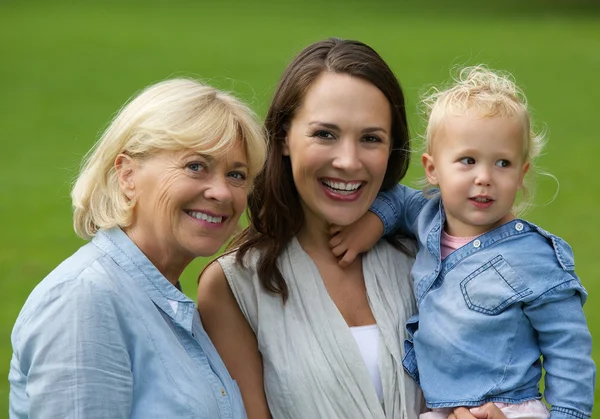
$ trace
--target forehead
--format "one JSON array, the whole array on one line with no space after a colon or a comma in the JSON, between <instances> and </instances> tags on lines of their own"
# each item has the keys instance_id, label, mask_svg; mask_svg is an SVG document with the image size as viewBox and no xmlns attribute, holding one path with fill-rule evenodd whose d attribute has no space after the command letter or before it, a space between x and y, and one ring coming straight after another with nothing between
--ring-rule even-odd
<instances>
[{"instance_id":1,"label":"forehead","mask_svg":"<svg viewBox=\"0 0 600 419\"><path fill-rule=\"evenodd\" d=\"M463 115L450 115L445 117L441 124L438 135L434 141L434 147L453 148L459 149L464 148L471 148L494 151L522 151L524 144L524 128L521 120L516 117L495 116L491 117L481 116L475 113L467 113Z\"/></svg>"},{"instance_id":2,"label":"forehead","mask_svg":"<svg viewBox=\"0 0 600 419\"><path fill-rule=\"evenodd\" d=\"M325 72L316 79L306 92L302 102L296 113L295 118L304 118L321 120L332 122L340 120L353 121L357 123L366 123L386 126L391 123L391 112L389 102L385 96L376 86L365 80L345 74Z\"/></svg>"},{"instance_id":3,"label":"forehead","mask_svg":"<svg viewBox=\"0 0 600 419\"><path fill-rule=\"evenodd\" d=\"M225 164L240 163L246 164L247 158L245 143L239 139L232 143L230 147L224 148L220 147L216 149L198 148L181 148L173 150L158 150L149 157L154 160L166 162L192 160L195 158L200 158L214 164L227 163Z\"/></svg>"}]
</instances>

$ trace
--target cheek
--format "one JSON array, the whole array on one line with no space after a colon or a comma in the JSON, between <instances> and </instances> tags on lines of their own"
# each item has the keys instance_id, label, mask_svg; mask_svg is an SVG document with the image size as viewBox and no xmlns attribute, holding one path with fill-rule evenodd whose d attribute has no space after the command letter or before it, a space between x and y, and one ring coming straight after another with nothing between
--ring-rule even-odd
<instances>
[{"instance_id":1,"label":"cheek","mask_svg":"<svg viewBox=\"0 0 600 419\"><path fill-rule=\"evenodd\" d=\"M177 197L182 197L185 193L186 189L182 182L177 182L174 177L166 177L161 179L156 186L155 199L155 208L159 211L168 211L168 208L177 204Z\"/></svg>"},{"instance_id":2,"label":"cheek","mask_svg":"<svg viewBox=\"0 0 600 419\"><path fill-rule=\"evenodd\" d=\"M234 216L239 218L246 208L247 204L247 192L245 188L241 187L237 187L232 189L232 197L234 210L235 214Z\"/></svg>"},{"instance_id":3,"label":"cheek","mask_svg":"<svg viewBox=\"0 0 600 419\"><path fill-rule=\"evenodd\" d=\"M316 147L307 146L305 147L292 150L291 149L290 160L295 183L302 180L300 179L313 175L318 168L324 165L324 161L326 160L326 150L317 150Z\"/></svg>"},{"instance_id":4,"label":"cheek","mask_svg":"<svg viewBox=\"0 0 600 419\"><path fill-rule=\"evenodd\" d=\"M370 167L370 171L377 180L382 182L387 170L387 168L389 157L387 150L378 150L368 154L365 159L366 164Z\"/></svg>"}]
</instances>

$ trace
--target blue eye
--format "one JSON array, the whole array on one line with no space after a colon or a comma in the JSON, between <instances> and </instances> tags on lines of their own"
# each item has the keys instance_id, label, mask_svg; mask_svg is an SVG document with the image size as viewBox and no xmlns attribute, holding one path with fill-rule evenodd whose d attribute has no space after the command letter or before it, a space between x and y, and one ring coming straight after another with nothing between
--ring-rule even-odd
<instances>
[{"instance_id":1,"label":"blue eye","mask_svg":"<svg viewBox=\"0 0 600 419\"><path fill-rule=\"evenodd\" d=\"M496 166L504 168L508 167L512 166L511 165L510 161L502 159L496 162Z\"/></svg>"},{"instance_id":2,"label":"blue eye","mask_svg":"<svg viewBox=\"0 0 600 419\"><path fill-rule=\"evenodd\" d=\"M475 164L475 159L470 157L465 157L461 159L460 158L459 162L466 165L471 165Z\"/></svg>"},{"instance_id":3,"label":"blue eye","mask_svg":"<svg viewBox=\"0 0 600 419\"><path fill-rule=\"evenodd\" d=\"M199 162L191 162L186 165L186 167L190 170L194 172L199 172L205 169L205 165L203 163Z\"/></svg>"}]
</instances>

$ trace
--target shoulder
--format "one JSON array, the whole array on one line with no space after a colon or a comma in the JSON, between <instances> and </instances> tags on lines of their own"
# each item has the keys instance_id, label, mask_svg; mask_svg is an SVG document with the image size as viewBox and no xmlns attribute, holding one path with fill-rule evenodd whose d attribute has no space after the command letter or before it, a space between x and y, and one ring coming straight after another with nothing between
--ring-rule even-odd
<instances>
[{"instance_id":1,"label":"shoulder","mask_svg":"<svg viewBox=\"0 0 600 419\"><path fill-rule=\"evenodd\" d=\"M252 326L256 327L257 308L258 306L254 292L248 285L244 286L239 284L249 283L252 281L236 280L230 278L231 272L226 273L226 267L230 267L229 262L235 262L235 255L228 254L213 261L204 269L199 278L197 304L201 319L209 334L214 333L216 325L237 324L243 318ZM238 318L238 313L242 313L243 317Z\"/></svg>"},{"instance_id":2,"label":"shoulder","mask_svg":"<svg viewBox=\"0 0 600 419\"><path fill-rule=\"evenodd\" d=\"M574 256L571 248L567 242L559 237L548 232L532 223L522 220L514 220L509 227L513 228L521 233L511 236L510 240L503 242L500 249L503 257L510 266L531 290L532 294L529 299L536 299L543 295L547 297L562 292L578 292L582 295L587 295L575 271Z\"/></svg>"},{"instance_id":3,"label":"shoulder","mask_svg":"<svg viewBox=\"0 0 600 419\"><path fill-rule=\"evenodd\" d=\"M17 337L22 331L44 330L48 324L55 323L57 319L67 318L73 322L87 322L102 321L109 313L113 315L127 306L122 302L123 296L119 288L120 278L114 276L114 270L109 274L106 268L111 262L109 258L92 244L88 244L79 249L76 253L64 261L36 286L27 299L15 323L13 331L13 338Z\"/></svg>"},{"instance_id":4,"label":"shoulder","mask_svg":"<svg viewBox=\"0 0 600 419\"><path fill-rule=\"evenodd\" d=\"M525 234L516 235L518 245L506 246L521 259L529 259L528 264L538 265L541 264L567 272L573 272L575 268L573 251L570 245L563 239L553 234L530 222L523 220L514 220L515 228Z\"/></svg>"},{"instance_id":5,"label":"shoulder","mask_svg":"<svg viewBox=\"0 0 600 419\"><path fill-rule=\"evenodd\" d=\"M229 296L230 292L229 287L224 270L219 260L214 260L209 263L201 273L199 277L198 288L198 304L203 306L211 303L213 299L221 300Z\"/></svg>"},{"instance_id":6,"label":"shoulder","mask_svg":"<svg viewBox=\"0 0 600 419\"><path fill-rule=\"evenodd\" d=\"M108 263L107 256L91 244L87 244L61 263L38 284L31 293L24 306L24 311L47 305L57 301L81 298L94 293L111 294L117 294L118 279L108 273L106 269Z\"/></svg>"},{"instance_id":7,"label":"shoulder","mask_svg":"<svg viewBox=\"0 0 600 419\"><path fill-rule=\"evenodd\" d=\"M221 305L225 304L231 306L243 305L243 303L249 296L253 294L253 277L251 273L251 269L245 265L238 263L236 252L231 252L222 256L208 264L199 276L198 293L198 306L200 311L218 309L215 305Z\"/></svg>"},{"instance_id":8,"label":"shoulder","mask_svg":"<svg viewBox=\"0 0 600 419\"><path fill-rule=\"evenodd\" d=\"M210 265L216 264L215 263L219 265L227 280L231 281L236 279L241 276L250 276L255 272L255 268L258 263L259 257L259 252L253 249L249 250L240 261L237 251L233 251L223 254Z\"/></svg>"},{"instance_id":9,"label":"shoulder","mask_svg":"<svg viewBox=\"0 0 600 419\"><path fill-rule=\"evenodd\" d=\"M535 230L540 238L542 238L547 244L546 251L551 253L564 271L574 271L575 267L574 260L574 255L571 246L563 239L549 232L534 224L529 223Z\"/></svg>"}]
</instances>

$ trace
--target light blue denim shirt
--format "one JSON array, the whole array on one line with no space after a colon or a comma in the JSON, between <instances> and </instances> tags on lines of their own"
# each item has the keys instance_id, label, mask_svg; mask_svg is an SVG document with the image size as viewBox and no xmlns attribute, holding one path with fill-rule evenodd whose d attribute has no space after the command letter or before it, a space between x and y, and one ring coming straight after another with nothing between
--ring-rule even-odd
<instances>
[{"instance_id":1,"label":"light blue denim shirt","mask_svg":"<svg viewBox=\"0 0 600 419\"><path fill-rule=\"evenodd\" d=\"M93 239L55 269L33 290L17 319L12 335L13 354L9 374L10 387L9 414L10 418L164 418L241 419L246 417L239 391L202 327L195 304L177 289L159 272L124 232L117 228L99 232Z\"/></svg>"},{"instance_id":2,"label":"light blue denim shirt","mask_svg":"<svg viewBox=\"0 0 600 419\"><path fill-rule=\"evenodd\" d=\"M412 338L405 342L406 353L403 363L406 370L420 383L429 407L473 406L491 401L516 404L528 400L541 398L538 385L542 375L542 356L545 371L545 398L552 405L551 419L568 418L589 419L594 399L595 367L591 357L591 339L582 308L587 295L574 271L574 260L570 246L563 240L524 220L516 219L478 237L441 260L440 239L446 217L439 195L428 200L421 192L399 185L379 195L371 210L383 220L386 235L397 230L415 235L420 249L411 273L420 314L409 321L407 328Z\"/></svg>"}]
</instances>

